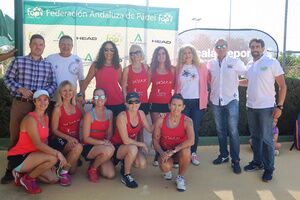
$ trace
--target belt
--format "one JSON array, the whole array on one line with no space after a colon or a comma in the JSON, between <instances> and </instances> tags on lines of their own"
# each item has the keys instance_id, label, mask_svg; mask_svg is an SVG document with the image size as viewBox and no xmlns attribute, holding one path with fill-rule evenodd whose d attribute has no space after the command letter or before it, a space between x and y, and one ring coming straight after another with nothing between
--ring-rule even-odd
<instances>
[{"instance_id":1,"label":"belt","mask_svg":"<svg viewBox=\"0 0 300 200\"><path fill-rule=\"evenodd\" d=\"M22 97L15 97L16 100L23 102L33 103L33 100L31 99L26 98Z\"/></svg>"}]
</instances>

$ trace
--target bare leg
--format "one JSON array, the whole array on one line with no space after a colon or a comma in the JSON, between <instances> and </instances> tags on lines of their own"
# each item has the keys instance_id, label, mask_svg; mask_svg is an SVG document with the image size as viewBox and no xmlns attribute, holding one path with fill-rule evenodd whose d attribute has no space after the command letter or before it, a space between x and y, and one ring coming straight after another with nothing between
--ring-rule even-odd
<instances>
[{"instance_id":1,"label":"bare leg","mask_svg":"<svg viewBox=\"0 0 300 200\"><path fill-rule=\"evenodd\" d=\"M63 151L67 152L67 154L66 159L71 166L70 170L69 168L69 173L72 174L74 174L76 172L77 168L77 162L80 157L83 147L82 146L79 142L74 148L70 149L65 148L65 150Z\"/></svg>"},{"instance_id":2,"label":"bare leg","mask_svg":"<svg viewBox=\"0 0 300 200\"><path fill-rule=\"evenodd\" d=\"M133 164L136 159L138 153L138 149L137 146L133 145L124 145L124 144L120 146L117 153L117 158L121 160L124 159L124 173L126 174L130 174L131 170L131 168Z\"/></svg>"},{"instance_id":3,"label":"bare leg","mask_svg":"<svg viewBox=\"0 0 300 200\"><path fill-rule=\"evenodd\" d=\"M114 151L115 150L113 145L107 146L109 145L97 145L93 147L87 156L87 158L92 159L94 159L94 161L92 165L92 167L97 168L107 161L110 160L113 155Z\"/></svg>"},{"instance_id":4,"label":"bare leg","mask_svg":"<svg viewBox=\"0 0 300 200\"><path fill-rule=\"evenodd\" d=\"M190 148L187 148L183 149L177 153L178 158L179 162L179 170L178 175L183 176L184 176L185 173L190 163L191 159L191 152Z\"/></svg>"},{"instance_id":5,"label":"bare leg","mask_svg":"<svg viewBox=\"0 0 300 200\"><path fill-rule=\"evenodd\" d=\"M109 160L105 162L100 166L100 172L102 176L108 179L110 179L114 178L116 173L115 172L115 168L111 160Z\"/></svg>"},{"instance_id":6,"label":"bare leg","mask_svg":"<svg viewBox=\"0 0 300 200\"><path fill-rule=\"evenodd\" d=\"M138 149L138 153L136 158L134 162L135 167L138 168L145 169L147 164L146 158L145 157L143 153L139 150Z\"/></svg>"}]
</instances>

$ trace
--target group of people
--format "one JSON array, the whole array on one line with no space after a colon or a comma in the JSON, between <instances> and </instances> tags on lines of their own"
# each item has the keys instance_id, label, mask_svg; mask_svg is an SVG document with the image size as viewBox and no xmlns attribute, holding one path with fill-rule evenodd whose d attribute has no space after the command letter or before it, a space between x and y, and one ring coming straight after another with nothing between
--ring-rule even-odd
<instances>
[{"instance_id":1,"label":"group of people","mask_svg":"<svg viewBox=\"0 0 300 200\"><path fill-rule=\"evenodd\" d=\"M238 120L239 116L238 85L248 86L247 99L248 118L254 156L252 161L244 168L245 172L264 168L263 180L268 181L272 179L274 168L274 146L272 128L272 122L280 117L285 98L286 88L282 68L277 61L264 55L264 42L260 39L252 39L249 44L253 58L246 67L241 60L227 55L228 42L220 38L215 44L216 58L207 63L201 62L195 49L191 44L180 48L176 67L172 66L167 49L161 46L156 48L153 54L150 66L144 63L143 49L138 45L132 45L129 50L130 65L122 69L116 45L111 41L107 41L102 44L96 59L92 64L84 78L82 62L78 56L72 54L73 40L69 35L62 36L59 41L60 53L51 55L43 60L42 55L45 45L44 38L38 34L33 34L29 44L31 50L29 55L16 57L9 67L4 77L4 82L11 92L13 99L10 116L10 138L12 146L8 151L8 162L6 174L0 182L5 183L13 175L16 185L22 185L30 193L41 193L36 180L48 183L54 183L58 181L64 186L71 185L71 175L75 174L82 155L89 164L87 174L90 181L97 182L100 175L109 179L115 177L115 165L120 164L121 182L130 188L137 188L138 184L131 174L132 167L145 168L148 149L142 134L144 129L152 134L152 140L156 155L153 164L159 166L166 180L171 180L173 176L171 170L174 165L179 166L176 182L178 191L186 191L184 175L190 163L197 165L201 164L197 155L198 134L202 120L210 100L219 138L220 154L212 163L217 164L228 162L230 154L233 172L237 174L241 173L239 162L239 145ZM93 107L85 113L82 109L86 88L94 77L96 81L96 88L93 93ZM276 104L274 82L279 85L279 94ZM227 148L227 134L230 138L230 152ZM239 80L239 75L245 76L246 80ZM83 120L82 134L80 134L80 124ZM146 119L149 112L152 124ZM151 84L150 96L147 91ZM76 93L78 81L79 93ZM210 85L210 99L208 90Z\"/></svg>"}]
</instances>

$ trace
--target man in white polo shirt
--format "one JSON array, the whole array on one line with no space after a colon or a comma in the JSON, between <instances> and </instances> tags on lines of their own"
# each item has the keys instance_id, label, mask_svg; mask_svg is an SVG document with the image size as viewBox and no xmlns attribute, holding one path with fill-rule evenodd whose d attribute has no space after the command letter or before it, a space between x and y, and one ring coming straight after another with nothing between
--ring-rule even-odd
<instances>
[{"instance_id":1,"label":"man in white polo shirt","mask_svg":"<svg viewBox=\"0 0 300 200\"><path fill-rule=\"evenodd\" d=\"M278 119L280 116L282 111L287 89L285 82L283 70L279 63L276 59L270 58L264 55L265 45L264 41L261 39L252 39L249 44L253 60L248 63L246 77L248 81L247 96L247 104L246 102L249 128L252 140L253 154L253 160L248 165L244 167L244 171L253 171L265 168L262 179L265 182L272 180L274 168L274 151L273 130L272 125L274 119ZM276 81L279 87L277 105L275 99L276 92L274 85Z\"/></svg>"},{"instance_id":2,"label":"man in white polo shirt","mask_svg":"<svg viewBox=\"0 0 300 200\"><path fill-rule=\"evenodd\" d=\"M233 172L237 174L241 174L241 169L239 163L240 144L238 128L239 112L239 94L238 90L239 82L239 76L245 73L246 69L245 65L240 59L227 55L228 49L228 43L223 39L219 39L215 44L215 51L218 57L208 62L209 79L211 85L210 102L217 130L219 143L219 155L213 162L213 164L218 165L229 161L229 152L227 146L227 134L230 139L230 154Z\"/></svg>"}]
</instances>

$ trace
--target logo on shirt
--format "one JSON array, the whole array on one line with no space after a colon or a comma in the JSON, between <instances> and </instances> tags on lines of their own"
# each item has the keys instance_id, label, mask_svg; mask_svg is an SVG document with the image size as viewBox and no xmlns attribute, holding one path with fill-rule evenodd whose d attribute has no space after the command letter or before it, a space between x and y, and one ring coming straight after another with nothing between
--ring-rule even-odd
<instances>
[{"instance_id":1,"label":"logo on shirt","mask_svg":"<svg viewBox=\"0 0 300 200\"><path fill-rule=\"evenodd\" d=\"M79 66L78 68L79 61L77 58L75 62L71 62L69 66L68 67L70 73L74 75L78 74L79 72Z\"/></svg>"},{"instance_id":2,"label":"logo on shirt","mask_svg":"<svg viewBox=\"0 0 300 200\"><path fill-rule=\"evenodd\" d=\"M266 66L262 67L260 67L260 68L261 71L265 71L269 68Z\"/></svg>"},{"instance_id":3,"label":"logo on shirt","mask_svg":"<svg viewBox=\"0 0 300 200\"><path fill-rule=\"evenodd\" d=\"M196 74L194 73L189 72L191 71L183 70L182 75L184 77L188 77L193 79L196 78Z\"/></svg>"},{"instance_id":4,"label":"logo on shirt","mask_svg":"<svg viewBox=\"0 0 300 200\"><path fill-rule=\"evenodd\" d=\"M231 65L227 65L227 68L232 69L234 67Z\"/></svg>"}]
</instances>

